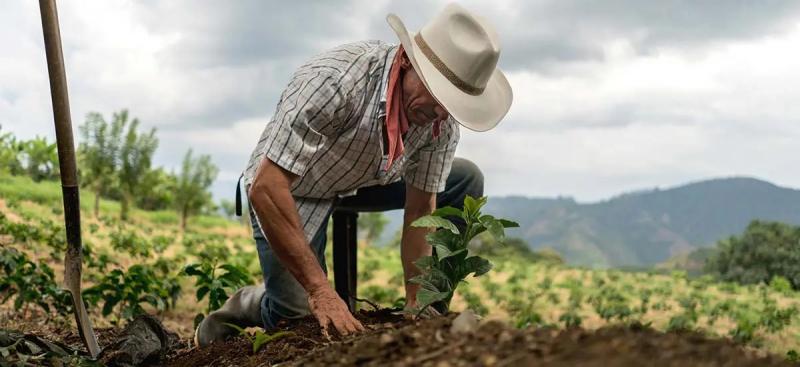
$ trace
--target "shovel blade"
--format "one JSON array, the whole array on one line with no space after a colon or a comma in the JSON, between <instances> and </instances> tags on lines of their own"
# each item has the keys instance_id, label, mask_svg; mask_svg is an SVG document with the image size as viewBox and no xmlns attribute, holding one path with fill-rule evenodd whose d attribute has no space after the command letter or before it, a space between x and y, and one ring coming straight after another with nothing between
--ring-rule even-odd
<instances>
[{"instance_id":1,"label":"shovel blade","mask_svg":"<svg viewBox=\"0 0 800 367\"><path fill-rule=\"evenodd\" d=\"M96 359L100 352L100 348L89 317L85 307L79 295L77 297L75 292L70 291L74 306L74 312L78 327L79 334L84 342L92 359Z\"/></svg>"},{"instance_id":2,"label":"shovel blade","mask_svg":"<svg viewBox=\"0 0 800 367\"><path fill-rule=\"evenodd\" d=\"M67 250L65 260L65 275L64 280L66 288L70 293L73 304L73 308L78 328L79 334L84 342L91 357L94 359L100 354L100 348L89 317L81 296L81 247L76 248L71 246Z\"/></svg>"}]
</instances>

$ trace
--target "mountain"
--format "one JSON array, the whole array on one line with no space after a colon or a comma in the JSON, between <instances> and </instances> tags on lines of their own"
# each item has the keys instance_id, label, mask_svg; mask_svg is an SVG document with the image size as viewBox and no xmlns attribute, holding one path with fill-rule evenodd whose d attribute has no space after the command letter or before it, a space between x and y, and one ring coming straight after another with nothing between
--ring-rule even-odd
<instances>
[{"instance_id":1,"label":"mountain","mask_svg":"<svg viewBox=\"0 0 800 367\"><path fill-rule=\"evenodd\" d=\"M633 267L652 266L675 256L700 248L711 247L720 239L742 232L751 220L757 219L777 221L800 225L800 190L785 188L757 179L738 177L702 181L668 189L656 189L625 194L597 203L579 203L570 198L491 197L484 212L500 217L512 219L520 223L520 228L510 230L509 235L523 238L533 249L552 248L561 254L568 263L594 267ZM394 212L392 228L397 228L402 216Z\"/></svg>"}]
</instances>

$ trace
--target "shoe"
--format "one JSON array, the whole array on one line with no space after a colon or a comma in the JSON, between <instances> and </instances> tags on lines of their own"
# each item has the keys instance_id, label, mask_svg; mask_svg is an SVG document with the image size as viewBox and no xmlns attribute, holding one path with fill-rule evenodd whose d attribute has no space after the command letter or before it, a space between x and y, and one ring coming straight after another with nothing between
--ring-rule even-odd
<instances>
[{"instance_id":1,"label":"shoe","mask_svg":"<svg viewBox=\"0 0 800 367\"><path fill-rule=\"evenodd\" d=\"M243 328L257 326L263 326L260 309L261 301L265 293L265 287L262 285L247 286L240 289L229 298L220 309L210 313L198 326L196 330L194 340L196 345L202 347L214 342L223 340L227 337L233 335L238 334L238 331L231 327L223 324L229 323Z\"/></svg>"}]
</instances>

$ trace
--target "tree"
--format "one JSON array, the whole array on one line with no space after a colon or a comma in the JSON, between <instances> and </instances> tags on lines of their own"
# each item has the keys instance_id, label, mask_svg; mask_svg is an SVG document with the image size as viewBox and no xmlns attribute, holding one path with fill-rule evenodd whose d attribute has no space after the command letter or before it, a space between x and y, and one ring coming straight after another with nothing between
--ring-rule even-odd
<instances>
[{"instance_id":1,"label":"tree","mask_svg":"<svg viewBox=\"0 0 800 367\"><path fill-rule=\"evenodd\" d=\"M219 203L219 207L222 212L226 218L233 220L235 220L236 215L235 212L235 205L234 201L227 199L222 199Z\"/></svg>"},{"instance_id":2,"label":"tree","mask_svg":"<svg viewBox=\"0 0 800 367\"><path fill-rule=\"evenodd\" d=\"M162 167L149 171L142 179L140 184L142 190L135 200L137 207L147 210L160 210L174 207L175 193L175 188L177 184L177 177L173 174L164 170Z\"/></svg>"},{"instance_id":3,"label":"tree","mask_svg":"<svg viewBox=\"0 0 800 367\"><path fill-rule=\"evenodd\" d=\"M124 128L127 124L127 130L120 146L119 155L118 185L121 192L121 220L127 220L130 206L137 194L147 191L147 187L141 184L141 180L151 169L152 157L158 145L158 140L155 136L155 128L146 133L137 132L139 120L134 118L128 125L128 113L126 109L119 113L115 113L113 118L115 123L119 122Z\"/></svg>"},{"instance_id":4,"label":"tree","mask_svg":"<svg viewBox=\"0 0 800 367\"><path fill-rule=\"evenodd\" d=\"M177 183L175 193L175 205L181 216L181 229L185 230L188 217L197 213L205 206L211 203L211 196L208 189L217 175L218 171L217 167L211 162L210 156L206 155L202 155L196 158L192 158L192 151L190 148L184 157L180 174L177 178Z\"/></svg>"},{"instance_id":5,"label":"tree","mask_svg":"<svg viewBox=\"0 0 800 367\"><path fill-rule=\"evenodd\" d=\"M35 181L48 180L52 180L59 177L59 166L58 161L57 148L55 143L48 143L47 139L43 137L38 137L21 143L21 153L25 166L26 173Z\"/></svg>"},{"instance_id":6,"label":"tree","mask_svg":"<svg viewBox=\"0 0 800 367\"><path fill-rule=\"evenodd\" d=\"M717 243L717 252L707 260L706 270L716 274L725 280L743 283L769 283L774 277L779 276L783 277L791 283L794 289L800 289L800 258L800 228L777 222L765 222L756 220L752 222L741 236L733 236Z\"/></svg>"},{"instance_id":7,"label":"tree","mask_svg":"<svg viewBox=\"0 0 800 367\"><path fill-rule=\"evenodd\" d=\"M94 210L94 216L99 217L99 209L100 197L106 194L113 184L117 169L117 165L124 120L115 118L110 125L99 112L90 112L87 116L84 124L80 126L80 130L82 141L79 147L79 154L81 166L81 181L89 186L91 190L95 195Z\"/></svg>"},{"instance_id":8,"label":"tree","mask_svg":"<svg viewBox=\"0 0 800 367\"><path fill-rule=\"evenodd\" d=\"M23 173L23 167L19 159L19 154L22 147L15 137L10 133L6 133L4 134L0 134L0 171L16 175ZM0 126L1 131L2 126Z\"/></svg>"},{"instance_id":9,"label":"tree","mask_svg":"<svg viewBox=\"0 0 800 367\"><path fill-rule=\"evenodd\" d=\"M369 213L363 213L358 216L358 229L363 232L362 236L366 239L368 243L373 244L380 238L385 228L389 221L382 212L373 212Z\"/></svg>"}]
</instances>

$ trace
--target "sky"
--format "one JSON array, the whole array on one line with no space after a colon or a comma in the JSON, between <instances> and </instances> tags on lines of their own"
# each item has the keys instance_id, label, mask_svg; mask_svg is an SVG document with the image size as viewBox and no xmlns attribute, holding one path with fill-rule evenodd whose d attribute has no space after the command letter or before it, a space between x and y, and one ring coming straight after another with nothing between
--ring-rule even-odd
<instances>
[{"instance_id":1,"label":"sky","mask_svg":"<svg viewBox=\"0 0 800 367\"><path fill-rule=\"evenodd\" d=\"M463 129L457 155L475 161L485 174L487 195L569 196L581 201L597 201L631 190L669 187L714 177L749 176L800 189L800 1L671 0L544 1L496 0L460 2L463 6L488 20L497 30L502 48L499 64L514 90L514 102L506 118L492 132L478 133ZM446 5L440 1L385 1L376 0L317 1L61 0L58 4L74 128L83 122L87 113L94 110L107 116L126 107L146 128L155 127L160 141L154 164L176 169L187 149L210 155L221 171L211 190L217 199L232 199L236 181L294 69L313 55L340 44L371 38L398 43L385 21L386 13L397 13L411 30L417 30ZM22 138L55 137L38 5L34 0L0 1L0 126Z\"/></svg>"}]
</instances>

